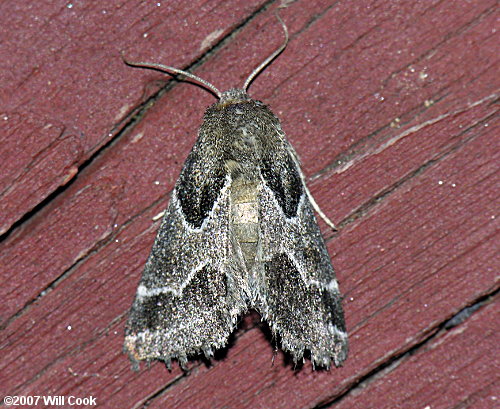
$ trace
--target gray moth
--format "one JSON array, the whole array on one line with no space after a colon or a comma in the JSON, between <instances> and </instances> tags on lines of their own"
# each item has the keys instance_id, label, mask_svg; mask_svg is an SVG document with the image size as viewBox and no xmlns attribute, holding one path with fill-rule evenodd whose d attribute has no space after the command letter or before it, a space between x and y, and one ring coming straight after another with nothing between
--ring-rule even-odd
<instances>
[{"instance_id":1,"label":"gray moth","mask_svg":"<svg viewBox=\"0 0 500 409\"><path fill-rule=\"evenodd\" d=\"M331 262L313 212L313 207L323 216L306 187L297 155L285 136L278 119L265 104L249 97L246 91L250 83L286 46L288 39L287 29L281 20L286 36L285 43L253 71L241 89L232 89L222 93L211 84L189 73L165 65L145 63L126 63L133 66L156 69L185 76L201 84L215 93L220 100L207 109L196 141L187 158L173 192L142 275L126 326L124 347L136 369L140 360L163 360L170 369L171 359L176 359L185 370L189 356L203 354L209 359L216 350L225 346L240 317L250 309L256 310L269 325L272 332L280 341L281 348L292 355L294 362L302 361L307 350L313 366L330 367L332 361L338 367L347 359L348 345L340 293Z\"/></svg>"}]
</instances>

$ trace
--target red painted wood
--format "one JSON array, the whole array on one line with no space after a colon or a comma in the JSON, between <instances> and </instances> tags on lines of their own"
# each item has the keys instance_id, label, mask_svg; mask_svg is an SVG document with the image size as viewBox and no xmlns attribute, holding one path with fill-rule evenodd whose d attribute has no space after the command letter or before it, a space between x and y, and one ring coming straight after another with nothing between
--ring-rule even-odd
<instances>
[{"instance_id":1,"label":"red painted wood","mask_svg":"<svg viewBox=\"0 0 500 409\"><path fill-rule=\"evenodd\" d=\"M335 407L340 409L347 408L424 408L443 409L453 407L479 408L490 409L498 406L498 387L500 383L498 352L500 317L498 311L498 299L472 316L467 322L448 332L443 332L421 347L414 354L404 356L398 364L387 368L383 377L372 379L364 384L362 394L349 394Z\"/></svg>"},{"instance_id":2,"label":"red painted wood","mask_svg":"<svg viewBox=\"0 0 500 409\"><path fill-rule=\"evenodd\" d=\"M168 202L168 193L193 142L205 108L215 99L193 85L181 84L163 95L132 128L103 150L99 151L118 131L144 95L151 95L168 76L125 67L118 57L121 49L132 58L183 66L195 60L263 3L231 2L122 4L84 4L37 5L36 14L26 2L2 6L0 55L9 65L1 70L0 111L8 116L0 154L6 165L0 179L6 229L72 177L71 184L22 222L1 242L1 331L0 391L4 394L95 396L100 407L132 407L140 402L161 408L227 407L306 408L335 401L334 406L417 407L419 395L451 408L471 396L471 407L488 407L497 372L486 358L495 349L485 328L499 328L490 304L452 332L436 334L410 358L398 358L394 371L379 371L379 367L421 343L457 311L498 289L497 222L499 123L496 102L499 90L496 22L498 14L494 1L461 3L460 8L445 2L318 2L297 2L281 12L292 34L288 49L251 85L250 94L270 104L301 157L319 205L342 227L337 235L323 228L341 284L352 350L344 368L312 372L309 363L297 373L279 351L272 367L273 346L261 330L248 323L240 328L228 353L208 367L194 360L188 377L175 365L171 374L158 362L134 374L121 350L124 321L159 223L151 220ZM259 14L195 71L221 89L240 85L253 67L279 44L283 35L270 9ZM474 378L474 382L459 381L460 395L439 371ZM355 385L373 370L377 376L366 389ZM452 351L456 359L438 358L441 349Z\"/></svg>"}]
</instances>

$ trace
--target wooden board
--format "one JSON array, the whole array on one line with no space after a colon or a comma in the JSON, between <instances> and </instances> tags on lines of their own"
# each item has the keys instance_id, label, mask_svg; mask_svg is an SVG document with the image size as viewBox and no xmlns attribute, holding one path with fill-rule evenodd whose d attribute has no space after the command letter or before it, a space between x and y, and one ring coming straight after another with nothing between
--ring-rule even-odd
<instances>
[{"instance_id":1,"label":"wooden board","mask_svg":"<svg viewBox=\"0 0 500 409\"><path fill-rule=\"evenodd\" d=\"M278 3L253 1L213 2L63 2L51 3L8 2L0 5L0 161L3 165L0 174L0 279L0 352L0 391L2 396L29 395L95 396L98 407L225 408L407 408L493 408L499 387L498 240L498 163L500 158L498 8L496 1L446 2L432 1L356 2L296 1L280 12L291 33L287 50L250 86L249 95L270 105L301 158L310 189L325 213L340 227L335 234L320 222L340 282L350 340L350 355L343 368L313 372L309 362L297 369L286 355L275 351L273 341L255 313L244 318L229 346L209 364L193 359L186 375L175 363L171 373L159 362L134 373L122 349L124 323L159 223L151 219L163 210L207 107L215 98L194 85L173 82L168 75L127 67L121 60L122 51L127 58L190 68L222 90L241 85L250 72L282 42L283 33L273 13ZM446 323L462 309L476 305L463 322L449 329Z\"/></svg>"}]
</instances>

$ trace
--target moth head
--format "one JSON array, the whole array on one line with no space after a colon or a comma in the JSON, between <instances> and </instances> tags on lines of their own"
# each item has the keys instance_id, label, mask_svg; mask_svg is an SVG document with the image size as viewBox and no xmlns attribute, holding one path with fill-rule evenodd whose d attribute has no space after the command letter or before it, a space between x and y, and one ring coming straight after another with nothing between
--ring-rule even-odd
<instances>
[{"instance_id":1,"label":"moth head","mask_svg":"<svg viewBox=\"0 0 500 409\"><path fill-rule=\"evenodd\" d=\"M244 89L238 89L234 88L236 89L231 89L222 93L219 100L217 104L218 107L224 107L233 104L244 102L251 100L247 93Z\"/></svg>"}]
</instances>

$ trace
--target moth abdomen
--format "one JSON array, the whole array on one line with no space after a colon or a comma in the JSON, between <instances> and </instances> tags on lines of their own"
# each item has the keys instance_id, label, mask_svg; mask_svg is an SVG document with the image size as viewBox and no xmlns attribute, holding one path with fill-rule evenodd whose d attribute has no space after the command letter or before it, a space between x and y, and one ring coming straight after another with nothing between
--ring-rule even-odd
<instances>
[{"instance_id":1,"label":"moth abdomen","mask_svg":"<svg viewBox=\"0 0 500 409\"><path fill-rule=\"evenodd\" d=\"M244 176L240 175L232 182L231 191L231 215L232 219L231 224L234 237L240 248L246 267L247 271L251 271L255 261L256 254L259 237L258 195L258 184L256 180L248 179Z\"/></svg>"}]
</instances>

